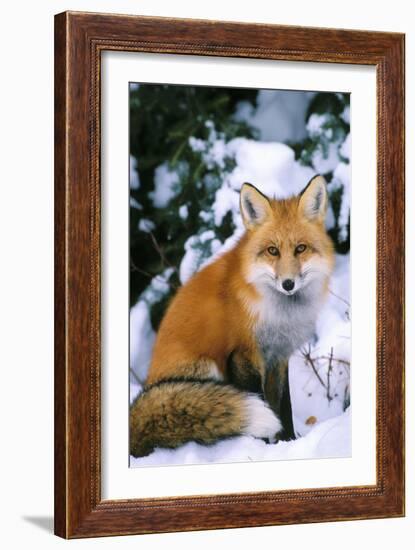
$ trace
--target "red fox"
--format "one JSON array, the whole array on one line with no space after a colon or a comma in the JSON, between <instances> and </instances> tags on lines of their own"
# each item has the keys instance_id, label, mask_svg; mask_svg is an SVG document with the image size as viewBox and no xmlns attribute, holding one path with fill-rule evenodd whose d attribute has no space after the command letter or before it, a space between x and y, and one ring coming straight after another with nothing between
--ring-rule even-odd
<instances>
[{"instance_id":1,"label":"red fox","mask_svg":"<svg viewBox=\"0 0 415 550\"><path fill-rule=\"evenodd\" d=\"M325 179L316 175L298 196L282 200L269 199L251 184L243 184L240 195L240 210L246 230L236 246L194 275L175 295L161 323L157 336L146 385L130 408L130 452L135 457L147 455L157 447L175 448L189 441L210 444L222 439L245 434L274 441L282 438L281 405L288 378L288 360L291 354L312 337L317 314L328 290L328 283L334 264L333 246L324 226L328 200ZM292 437L292 419L288 418L288 431Z\"/></svg>"}]
</instances>

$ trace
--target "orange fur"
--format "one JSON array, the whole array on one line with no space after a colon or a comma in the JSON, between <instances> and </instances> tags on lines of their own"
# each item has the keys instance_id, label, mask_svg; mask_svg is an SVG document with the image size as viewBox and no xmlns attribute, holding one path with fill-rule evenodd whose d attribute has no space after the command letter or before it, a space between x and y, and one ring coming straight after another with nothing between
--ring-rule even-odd
<instances>
[{"instance_id":1,"label":"orange fur","mask_svg":"<svg viewBox=\"0 0 415 550\"><path fill-rule=\"evenodd\" d=\"M284 200L270 200L248 183L241 188L241 213L247 230L235 247L195 274L176 294L159 328L146 386L130 408L130 451L135 456L144 456L157 447L175 448L190 440L209 444L224 438L244 434L270 439L295 437L290 418L282 409L284 387L287 380L288 357L311 337L320 302L324 297L333 263L333 251L331 242L325 231L324 222L327 204L327 194L323 178L316 176L299 196Z\"/></svg>"},{"instance_id":2,"label":"orange fur","mask_svg":"<svg viewBox=\"0 0 415 550\"><path fill-rule=\"evenodd\" d=\"M324 226L324 216L309 220L302 196L281 200L262 199L256 190L255 200L259 200L263 217L258 225L253 225L245 220L247 230L236 246L194 275L176 294L159 328L147 382L151 384L166 378L193 375L197 364L202 360L214 361L225 381L228 356L235 350L241 350L261 372L264 368L262 358L257 346L254 328L258 319L257 306L261 299L261 294L256 285L250 281L252 270L265 268L277 278L294 277L301 273L302 266L311 260L322 263L329 274L333 265L333 248ZM272 245L279 250L279 257L272 256L267 250ZM295 254L295 247L303 243L308 247L300 254ZM207 368L202 377L209 377L209 368Z\"/></svg>"}]
</instances>

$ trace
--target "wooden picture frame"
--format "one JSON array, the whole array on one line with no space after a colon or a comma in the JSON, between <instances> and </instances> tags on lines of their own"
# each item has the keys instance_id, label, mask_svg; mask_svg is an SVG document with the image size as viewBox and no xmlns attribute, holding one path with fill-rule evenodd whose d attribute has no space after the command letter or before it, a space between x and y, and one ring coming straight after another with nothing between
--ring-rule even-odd
<instances>
[{"instance_id":1,"label":"wooden picture frame","mask_svg":"<svg viewBox=\"0 0 415 550\"><path fill-rule=\"evenodd\" d=\"M404 34L265 25L88 13L65 12L55 16L55 534L70 538L345 520L404 516L404 60ZM342 63L375 66L377 74L377 354L376 485L237 494L105 501L101 500L100 270L100 55L105 50L168 53L314 62Z\"/></svg>"}]
</instances>

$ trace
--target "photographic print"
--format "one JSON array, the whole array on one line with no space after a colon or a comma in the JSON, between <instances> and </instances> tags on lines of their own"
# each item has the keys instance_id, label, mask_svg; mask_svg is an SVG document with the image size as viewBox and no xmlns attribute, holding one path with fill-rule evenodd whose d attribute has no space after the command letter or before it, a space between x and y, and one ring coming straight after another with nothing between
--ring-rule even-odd
<instances>
[{"instance_id":1,"label":"photographic print","mask_svg":"<svg viewBox=\"0 0 415 550\"><path fill-rule=\"evenodd\" d=\"M337 457L351 456L350 370L351 345L349 283L350 251L350 93L273 90L129 83L130 130L130 467L138 466Z\"/></svg>"},{"instance_id":2,"label":"photographic print","mask_svg":"<svg viewBox=\"0 0 415 550\"><path fill-rule=\"evenodd\" d=\"M55 534L65 538L139 534L392 517L405 514L404 407L404 35L396 33L70 12L55 16L55 523Z\"/></svg>"}]
</instances>

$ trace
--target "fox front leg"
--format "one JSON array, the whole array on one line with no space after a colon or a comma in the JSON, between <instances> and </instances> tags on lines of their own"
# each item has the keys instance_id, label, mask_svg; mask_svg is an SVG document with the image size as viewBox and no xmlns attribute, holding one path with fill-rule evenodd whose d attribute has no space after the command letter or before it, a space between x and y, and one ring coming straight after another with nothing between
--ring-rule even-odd
<instances>
[{"instance_id":1,"label":"fox front leg","mask_svg":"<svg viewBox=\"0 0 415 550\"><path fill-rule=\"evenodd\" d=\"M288 360L278 362L276 365L267 368L265 374L263 382L263 391L265 398L275 413L280 419L284 430L278 435L278 440L290 440L295 439L295 435L293 425L291 401L289 385L288 366Z\"/></svg>"},{"instance_id":2,"label":"fox front leg","mask_svg":"<svg viewBox=\"0 0 415 550\"><path fill-rule=\"evenodd\" d=\"M263 389L262 379L263 377L261 367L252 358L249 354L239 350L233 352L228 359L227 366L227 371L228 381L233 385L242 390L262 395Z\"/></svg>"}]
</instances>

